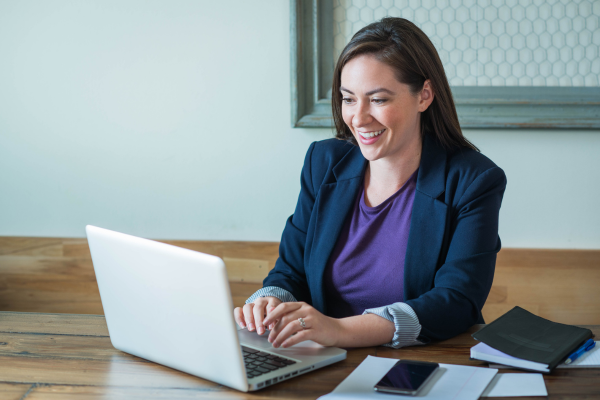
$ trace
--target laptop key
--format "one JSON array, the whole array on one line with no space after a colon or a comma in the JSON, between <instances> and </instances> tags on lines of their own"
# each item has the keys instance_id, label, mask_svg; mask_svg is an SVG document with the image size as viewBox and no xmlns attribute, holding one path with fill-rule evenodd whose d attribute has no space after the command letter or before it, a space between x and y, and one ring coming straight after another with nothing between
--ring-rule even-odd
<instances>
[{"instance_id":1,"label":"laptop key","mask_svg":"<svg viewBox=\"0 0 600 400\"><path fill-rule=\"evenodd\" d=\"M258 368L265 368L271 370L275 370L279 368L280 367L278 367L270 364L264 363L266 364L260 365L262 366Z\"/></svg>"},{"instance_id":2,"label":"laptop key","mask_svg":"<svg viewBox=\"0 0 600 400\"><path fill-rule=\"evenodd\" d=\"M248 348L249 347L241 346L244 354L244 360L248 369L249 365L255 366L259 366L263 368L272 369L268 367L274 367L274 369L282 368L286 366L296 364L296 361L288 359L269 353Z\"/></svg>"},{"instance_id":3,"label":"laptop key","mask_svg":"<svg viewBox=\"0 0 600 400\"><path fill-rule=\"evenodd\" d=\"M283 367L287 366L286 365L277 361L273 360L270 360L266 361L267 364L272 365L279 368Z\"/></svg>"},{"instance_id":4,"label":"laptop key","mask_svg":"<svg viewBox=\"0 0 600 400\"><path fill-rule=\"evenodd\" d=\"M259 353L259 350L255 350L247 347L245 346L240 346L242 347L242 351L244 351L252 354Z\"/></svg>"},{"instance_id":5,"label":"laptop key","mask_svg":"<svg viewBox=\"0 0 600 400\"><path fill-rule=\"evenodd\" d=\"M253 377L259 376L263 374L262 372L256 371L251 371L250 374L252 374Z\"/></svg>"},{"instance_id":6,"label":"laptop key","mask_svg":"<svg viewBox=\"0 0 600 400\"><path fill-rule=\"evenodd\" d=\"M265 368L261 367L257 367L256 366L255 371L258 371L262 373L270 372L270 369Z\"/></svg>"}]
</instances>

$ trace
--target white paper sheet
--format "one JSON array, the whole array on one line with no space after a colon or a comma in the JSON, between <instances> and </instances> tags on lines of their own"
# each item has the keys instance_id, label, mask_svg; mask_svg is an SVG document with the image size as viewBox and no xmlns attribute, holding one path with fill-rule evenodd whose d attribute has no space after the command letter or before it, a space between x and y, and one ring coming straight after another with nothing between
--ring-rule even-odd
<instances>
[{"instance_id":1,"label":"white paper sheet","mask_svg":"<svg viewBox=\"0 0 600 400\"><path fill-rule=\"evenodd\" d=\"M440 368L430 382L424 387L419 396L411 396L410 398L419 398L435 400L445 400L449 399L462 400L477 400L496 374L498 370L492 369L446 364L440 364ZM398 360L369 356L331 393L318 399L324 400L365 399L391 400L391 395L375 392L373 388L378 381L393 367Z\"/></svg>"},{"instance_id":2,"label":"white paper sheet","mask_svg":"<svg viewBox=\"0 0 600 400\"><path fill-rule=\"evenodd\" d=\"M508 397L531 396L548 396L542 374L536 373L506 373L502 374L497 374L480 397Z\"/></svg>"}]
</instances>

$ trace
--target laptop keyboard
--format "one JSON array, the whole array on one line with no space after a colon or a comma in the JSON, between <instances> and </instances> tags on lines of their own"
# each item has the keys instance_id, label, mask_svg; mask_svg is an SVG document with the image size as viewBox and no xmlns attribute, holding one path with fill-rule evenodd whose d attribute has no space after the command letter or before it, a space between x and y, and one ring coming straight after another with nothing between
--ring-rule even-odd
<instances>
[{"instance_id":1,"label":"laptop keyboard","mask_svg":"<svg viewBox=\"0 0 600 400\"><path fill-rule=\"evenodd\" d=\"M242 347L242 351L246 368L247 376L249 378L253 378L261 375L296 363L296 361L257 350L243 346Z\"/></svg>"}]
</instances>

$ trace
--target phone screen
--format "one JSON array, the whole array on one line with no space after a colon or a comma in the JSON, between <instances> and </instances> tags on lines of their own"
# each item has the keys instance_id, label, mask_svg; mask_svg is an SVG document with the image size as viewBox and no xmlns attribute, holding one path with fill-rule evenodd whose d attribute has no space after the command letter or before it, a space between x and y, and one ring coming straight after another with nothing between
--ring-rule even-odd
<instances>
[{"instance_id":1,"label":"phone screen","mask_svg":"<svg viewBox=\"0 0 600 400\"><path fill-rule=\"evenodd\" d=\"M415 361L401 360L382 378L376 386L379 389L395 389L408 392L417 391L439 366L437 363L419 362Z\"/></svg>"}]
</instances>

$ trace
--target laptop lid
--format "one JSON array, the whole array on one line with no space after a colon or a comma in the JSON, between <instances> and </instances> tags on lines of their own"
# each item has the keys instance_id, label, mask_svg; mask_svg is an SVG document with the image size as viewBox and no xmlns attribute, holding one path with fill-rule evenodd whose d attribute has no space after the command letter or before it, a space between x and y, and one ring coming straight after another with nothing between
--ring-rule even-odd
<instances>
[{"instance_id":1,"label":"laptop lid","mask_svg":"<svg viewBox=\"0 0 600 400\"><path fill-rule=\"evenodd\" d=\"M86 230L92 258L111 341L114 347L120 350L242 391L249 391L235 322L232 313L233 307L225 265L220 258L189 250L88 225Z\"/></svg>"}]
</instances>

